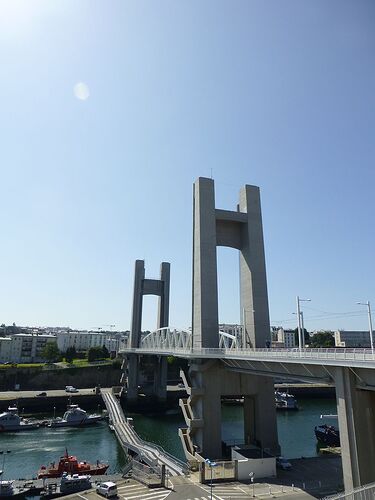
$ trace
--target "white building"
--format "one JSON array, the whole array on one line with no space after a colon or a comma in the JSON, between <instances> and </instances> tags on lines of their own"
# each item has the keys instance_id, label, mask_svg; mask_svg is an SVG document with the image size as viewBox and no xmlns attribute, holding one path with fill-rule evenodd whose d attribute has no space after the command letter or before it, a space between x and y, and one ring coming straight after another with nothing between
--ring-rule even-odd
<instances>
[{"instance_id":1,"label":"white building","mask_svg":"<svg viewBox=\"0 0 375 500\"><path fill-rule=\"evenodd\" d=\"M359 348L370 348L371 346L369 329L368 331L354 331L338 330L334 332L335 345L336 347ZM375 333L373 330L373 337L375 340Z\"/></svg>"},{"instance_id":2,"label":"white building","mask_svg":"<svg viewBox=\"0 0 375 500\"><path fill-rule=\"evenodd\" d=\"M284 330L283 328L279 328L277 332L277 342L279 343L283 343L285 348L293 348L296 346L295 339L295 334L294 330Z\"/></svg>"},{"instance_id":3,"label":"white building","mask_svg":"<svg viewBox=\"0 0 375 500\"><path fill-rule=\"evenodd\" d=\"M45 361L42 355L44 348L48 342L56 342L56 337L51 335L16 334L10 337L0 338L0 362L26 363L41 362Z\"/></svg>"},{"instance_id":4,"label":"white building","mask_svg":"<svg viewBox=\"0 0 375 500\"><path fill-rule=\"evenodd\" d=\"M86 331L69 331L67 332L60 332L57 336L57 341L58 347L61 352L66 352L69 347L75 347L76 351L87 351L93 347L103 347L106 343L106 339L111 337L111 335L106 333Z\"/></svg>"}]
</instances>

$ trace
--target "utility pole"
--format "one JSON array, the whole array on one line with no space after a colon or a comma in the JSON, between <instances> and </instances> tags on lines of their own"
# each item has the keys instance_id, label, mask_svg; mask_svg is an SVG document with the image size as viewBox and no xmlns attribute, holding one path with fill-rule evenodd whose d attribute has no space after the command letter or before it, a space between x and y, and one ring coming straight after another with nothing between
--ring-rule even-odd
<instances>
[{"instance_id":1,"label":"utility pole","mask_svg":"<svg viewBox=\"0 0 375 500\"><path fill-rule=\"evenodd\" d=\"M366 305L368 310L369 331L370 338L370 342L372 353L374 353L373 333L372 324L372 320L370 302L368 301L364 303L362 302L357 302L358 305Z\"/></svg>"}]
</instances>

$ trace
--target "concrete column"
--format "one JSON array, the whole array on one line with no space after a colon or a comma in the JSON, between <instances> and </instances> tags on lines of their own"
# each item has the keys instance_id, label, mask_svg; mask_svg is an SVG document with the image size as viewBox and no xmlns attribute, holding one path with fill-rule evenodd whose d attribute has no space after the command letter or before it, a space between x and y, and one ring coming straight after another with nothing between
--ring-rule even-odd
<instances>
[{"instance_id":1,"label":"concrete column","mask_svg":"<svg viewBox=\"0 0 375 500\"><path fill-rule=\"evenodd\" d=\"M129 401L135 401L138 397L138 390L139 364L139 360L137 354L127 354L128 361L127 366L126 372L127 370L127 387L126 396Z\"/></svg>"},{"instance_id":2,"label":"concrete column","mask_svg":"<svg viewBox=\"0 0 375 500\"><path fill-rule=\"evenodd\" d=\"M244 399L243 411L244 425L244 440L245 444L253 444L255 441L256 432L255 431L255 404L254 397L250 396L245 396Z\"/></svg>"},{"instance_id":3,"label":"concrete column","mask_svg":"<svg viewBox=\"0 0 375 500\"><path fill-rule=\"evenodd\" d=\"M169 326L169 307L170 285L170 264L166 262L162 262L160 270L160 280L162 283L162 292L159 297L158 312L158 322L157 329ZM162 401L165 401L167 397L167 376L168 366L166 357L159 357L156 365L156 369L154 377L154 393L157 398Z\"/></svg>"},{"instance_id":4,"label":"concrete column","mask_svg":"<svg viewBox=\"0 0 375 500\"><path fill-rule=\"evenodd\" d=\"M158 316L157 329L162 328L168 326L169 322L169 307L170 285L170 263L162 262L160 270L160 280L162 283L162 292L159 297L158 308Z\"/></svg>"},{"instance_id":5,"label":"concrete column","mask_svg":"<svg viewBox=\"0 0 375 500\"><path fill-rule=\"evenodd\" d=\"M154 381L153 394L159 399L157 400L165 401L167 397L167 358L163 356L158 356L155 363Z\"/></svg>"},{"instance_id":6,"label":"concrete column","mask_svg":"<svg viewBox=\"0 0 375 500\"><path fill-rule=\"evenodd\" d=\"M143 281L145 277L145 269L143 260L136 260L135 265L133 296L132 316L130 332L130 347L135 348L139 347L140 338L141 332L142 312L143 298Z\"/></svg>"},{"instance_id":7,"label":"concrete column","mask_svg":"<svg viewBox=\"0 0 375 500\"><path fill-rule=\"evenodd\" d=\"M257 392L254 399L255 403L255 438L261 448L269 450L272 454L279 455L280 453L280 447L278 443L278 438L274 389L274 380L271 378L258 376Z\"/></svg>"},{"instance_id":8,"label":"concrete column","mask_svg":"<svg viewBox=\"0 0 375 500\"><path fill-rule=\"evenodd\" d=\"M243 316L243 323L245 326L245 338L250 338L251 346L261 348L265 347L267 341L270 341L270 328L265 260L263 234L259 187L247 185L240 190L240 199L239 208L240 212L247 213L248 220L247 224L242 224L241 229L240 278L240 285L241 309Z\"/></svg>"},{"instance_id":9,"label":"concrete column","mask_svg":"<svg viewBox=\"0 0 375 500\"><path fill-rule=\"evenodd\" d=\"M375 421L375 394L370 391L360 390L356 388L357 381L354 374L349 368L343 367L335 369L335 376L337 407L339 425L343 471L345 490L350 490L356 487L370 483L375 481L375 429L374 425Z\"/></svg>"},{"instance_id":10,"label":"concrete column","mask_svg":"<svg viewBox=\"0 0 375 500\"><path fill-rule=\"evenodd\" d=\"M214 183L212 179L200 178L194 183L193 240L193 283L192 316L193 348L206 347L218 347L218 300L217 277L216 232L215 201L214 192Z\"/></svg>"}]
</instances>

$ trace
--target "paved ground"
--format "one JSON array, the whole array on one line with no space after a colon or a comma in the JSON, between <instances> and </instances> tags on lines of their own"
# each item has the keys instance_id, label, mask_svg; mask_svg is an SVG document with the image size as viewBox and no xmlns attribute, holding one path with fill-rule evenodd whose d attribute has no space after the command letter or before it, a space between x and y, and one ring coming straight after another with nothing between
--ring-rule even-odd
<instances>
[{"instance_id":1,"label":"paved ground","mask_svg":"<svg viewBox=\"0 0 375 500\"><path fill-rule=\"evenodd\" d=\"M257 482L253 485L248 483L233 482L212 484L212 500L248 500L252 499L265 500L275 498L294 500L310 500L337 492L342 481L341 462L340 457L335 456L331 457L322 457L292 460L293 468L289 471L278 471L278 477L268 479L263 482ZM172 477L168 484L169 488L148 488L133 479L122 479L117 481L118 489L118 500L211 500L211 489L210 484L204 485L194 483L186 477ZM77 500L98 500L102 499L95 490L67 496Z\"/></svg>"}]
</instances>

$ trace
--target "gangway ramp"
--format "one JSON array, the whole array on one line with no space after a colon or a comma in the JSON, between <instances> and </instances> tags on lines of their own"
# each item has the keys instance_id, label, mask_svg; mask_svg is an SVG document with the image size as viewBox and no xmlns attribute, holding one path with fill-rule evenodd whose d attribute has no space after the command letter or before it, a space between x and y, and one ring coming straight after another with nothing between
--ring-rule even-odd
<instances>
[{"instance_id":1,"label":"gangway ramp","mask_svg":"<svg viewBox=\"0 0 375 500\"><path fill-rule=\"evenodd\" d=\"M133 427L128 423L118 400L112 393L107 390L102 390L102 397L117 438L122 446L126 451L130 450L149 466L160 469L164 465L169 474L174 476L185 475L187 472L187 465L167 452L159 446L153 443L147 442L140 438Z\"/></svg>"}]
</instances>

